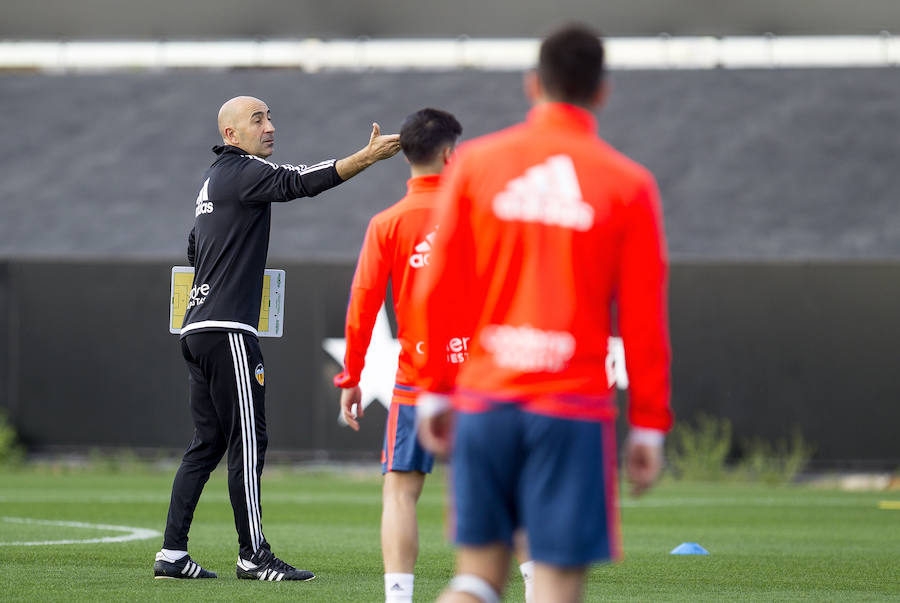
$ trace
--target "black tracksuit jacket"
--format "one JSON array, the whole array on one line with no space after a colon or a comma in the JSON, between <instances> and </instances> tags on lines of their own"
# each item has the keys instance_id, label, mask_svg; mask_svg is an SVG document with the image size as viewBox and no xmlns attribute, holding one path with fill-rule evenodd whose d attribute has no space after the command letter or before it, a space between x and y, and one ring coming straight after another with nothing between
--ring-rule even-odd
<instances>
[{"instance_id":1,"label":"black tracksuit jacket","mask_svg":"<svg viewBox=\"0 0 900 603\"><path fill-rule=\"evenodd\" d=\"M218 157L203 176L203 184L196 201L195 222L188 239L188 260L196 271L180 336L205 331L239 331L257 335L263 280L269 242L272 202L284 202L301 197L311 197L343 182L335 169L335 160L324 161L311 166L278 165L249 154L236 146L217 146L212 148Z\"/></svg>"}]
</instances>

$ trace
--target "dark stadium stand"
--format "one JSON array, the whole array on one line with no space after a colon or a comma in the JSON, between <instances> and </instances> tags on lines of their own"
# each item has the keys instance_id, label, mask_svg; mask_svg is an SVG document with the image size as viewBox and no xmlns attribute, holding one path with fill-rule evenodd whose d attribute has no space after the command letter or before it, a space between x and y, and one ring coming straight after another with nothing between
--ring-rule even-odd
<instances>
[{"instance_id":1,"label":"dark stadium stand","mask_svg":"<svg viewBox=\"0 0 900 603\"><path fill-rule=\"evenodd\" d=\"M517 73L454 72L442 73L305 73L283 70L232 70L58 75L0 74L0 106L7 118L0 127L8 146L0 180L0 257L175 258L182 256L201 174L213 157L208 148L217 142L215 113L223 100L244 92L268 101L277 125L275 161L297 163L350 154L366 142L371 121L378 120L385 131L397 131L404 115L429 104L456 112L468 138L518 121L527 109ZM611 143L645 164L657 175L663 195L671 253L675 259L900 259L900 172L892 167L899 157L900 81L893 69L880 69L729 70L613 72L611 104L600 116L600 130ZM321 196L275 209L270 257L288 259L354 259L369 216L403 195L408 170L398 157Z\"/></svg>"}]
</instances>

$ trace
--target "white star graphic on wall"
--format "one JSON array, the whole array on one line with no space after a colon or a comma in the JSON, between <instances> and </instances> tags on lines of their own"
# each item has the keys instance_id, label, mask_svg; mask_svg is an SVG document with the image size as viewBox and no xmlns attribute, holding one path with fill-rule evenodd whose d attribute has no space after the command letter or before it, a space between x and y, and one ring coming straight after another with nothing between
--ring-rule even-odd
<instances>
[{"instance_id":1,"label":"white star graphic on wall","mask_svg":"<svg viewBox=\"0 0 900 603\"><path fill-rule=\"evenodd\" d=\"M609 386L616 385L619 390L627 391L629 387L629 381L625 361L624 341L619 337L610 336L608 339L608 349L605 363L608 382Z\"/></svg>"},{"instance_id":2,"label":"white star graphic on wall","mask_svg":"<svg viewBox=\"0 0 900 603\"><path fill-rule=\"evenodd\" d=\"M390 407L398 364L398 359L401 348L398 340L393 337L385 308L383 305L378 313L365 359L365 365L361 375L359 384L362 392L362 405L364 409L377 400L386 410ZM346 349L346 338L325 338L321 344L324 349L339 365L343 366ZM339 413L339 421L344 424L343 419Z\"/></svg>"}]
</instances>

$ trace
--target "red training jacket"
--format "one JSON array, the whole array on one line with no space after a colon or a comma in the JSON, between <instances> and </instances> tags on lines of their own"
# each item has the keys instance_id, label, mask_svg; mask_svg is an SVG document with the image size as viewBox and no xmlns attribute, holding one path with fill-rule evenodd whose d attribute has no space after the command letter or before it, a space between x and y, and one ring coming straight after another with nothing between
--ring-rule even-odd
<instances>
[{"instance_id":1,"label":"red training jacket","mask_svg":"<svg viewBox=\"0 0 900 603\"><path fill-rule=\"evenodd\" d=\"M627 158L597 137L595 117L587 111L568 104L546 103L532 108L526 122L464 144L448 169L434 222L442 224L435 239L431 269L418 284L412 299L424 311L423 340L430 343L417 363L419 385L430 391L448 393L456 389L455 404L476 411L482 397L517 399L538 413L591 420L614 417L614 395L604 367L615 304L619 331L623 339L630 384L628 417L631 425L667 431L673 422L670 407L670 352L667 311L667 255L656 181L648 170ZM473 335L467 360L456 373L437 360L443 355L442 343L452 336L443 317L456 315L455 327Z\"/></svg>"},{"instance_id":2,"label":"red training jacket","mask_svg":"<svg viewBox=\"0 0 900 603\"><path fill-rule=\"evenodd\" d=\"M392 294L398 326L398 338L401 345L396 384L415 386L412 357L424 350L425 336L421 327L420 309L409 302L414 282L430 268L431 244L437 227L433 214L439 188L440 175L413 177L407 182L408 192L404 198L392 206L374 216L369 223L353 280L346 319L345 335L346 339L345 370L334 378L334 382L338 387L349 388L358 384L377 314L384 300L388 279L392 281ZM468 339L455 336L453 341L449 341L444 356L449 365L464 361Z\"/></svg>"}]
</instances>

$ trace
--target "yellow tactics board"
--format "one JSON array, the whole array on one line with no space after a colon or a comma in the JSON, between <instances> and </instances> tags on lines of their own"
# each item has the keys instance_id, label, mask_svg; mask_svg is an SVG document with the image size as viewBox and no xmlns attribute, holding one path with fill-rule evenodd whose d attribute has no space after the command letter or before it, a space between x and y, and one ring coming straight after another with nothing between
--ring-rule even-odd
<instances>
[{"instance_id":1,"label":"yellow tactics board","mask_svg":"<svg viewBox=\"0 0 900 603\"><path fill-rule=\"evenodd\" d=\"M260 337L281 337L283 333L284 293L285 275L284 270L276 269L265 269L264 274L258 333ZM169 333L180 334L181 328L188 305L193 285L194 269L189 266L173 266L171 276Z\"/></svg>"}]
</instances>

